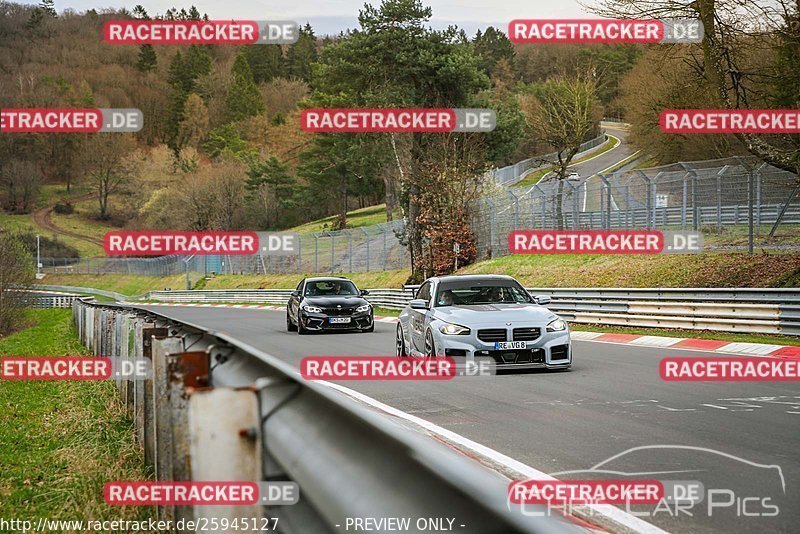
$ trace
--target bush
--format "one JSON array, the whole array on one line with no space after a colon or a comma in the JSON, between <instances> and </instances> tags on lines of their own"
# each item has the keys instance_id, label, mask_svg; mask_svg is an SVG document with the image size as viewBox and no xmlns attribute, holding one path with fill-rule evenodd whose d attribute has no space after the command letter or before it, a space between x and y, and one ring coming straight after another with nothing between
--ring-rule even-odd
<instances>
[{"instance_id":1,"label":"bush","mask_svg":"<svg viewBox=\"0 0 800 534\"><path fill-rule=\"evenodd\" d=\"M58 202L54 207L54 212L58 214L67 215L74 213L74 208L72 204L68 201Z\"/></svg>"},{"instance_id":2,"label":"bush","mask_svg":"<svg viewBox=\"0 0 800 534\"><path fill-rule=\"evenodd\" d=\"M61 241L55 236L52 237L40 236L40 256L44 258L78 258L80 255L78 250ZM35 257L37 250L36 234L30 232L26 233L19 233L16 238L20 241L31 256Z\"/></svg>"},{"instance_id":3,"label":"bush","mask_svg":"<svg viewBox=\"0 0 800 534\"><path fill-rule=\"evenodd\" d=\"M24 319L23 309L24 305L24 298L21 292L10 292L9 289L24 289L30 287L33 283L35 278L33 261L32 257L20 239L8 233L0 233L0 336L4 336L18 328Z\"/></svg>"}]
</instances>

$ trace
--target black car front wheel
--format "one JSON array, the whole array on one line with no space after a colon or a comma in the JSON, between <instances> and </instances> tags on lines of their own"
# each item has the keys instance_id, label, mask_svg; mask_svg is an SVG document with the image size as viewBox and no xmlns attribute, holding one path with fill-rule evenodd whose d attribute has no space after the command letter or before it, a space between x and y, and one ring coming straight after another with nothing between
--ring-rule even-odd
<instances>
[{"instance_id":1,"label":"black car front wheel","mask_svg":"<svg viewBox=\"0 0 800 534\"><path fill-rule=\"evenodd\" d=\"M297 326L293 323L291 319L288 311L287 310L286 319L286 327L288 332L292 332L297 330Z\"/></svg>"},{"instance_id":2,"label":"black car front wheel","mask_svg":"<svg viewBox=\"0 0 800 534\"><path fill-rule=\"evenodd\" d=\"M373 319L370 324L370 326L361 330L361 332L368 333L374 332L374 319Z\"/></svg>"},{"instance_id":3,"label":"black car front wheel","mask_svg":"<svg viewBox=\"0 0 800 534\"><path fill-rule=\"evenodd\" d=\"M396 357L406 357L407 355L404 338L401 325L399 323L396 330Z\"/></svg>"},{"instance_id":4,"label":"black car front wheel","mask_svg":"<svg viewBox=\"0 0 800 534\"><path fill-rule=\"evenodd\" d=\"M428 329L425 339L425 356L429 358L435 358L436 356L435 342L434 341L432 332Z\"/></svg>"},{"instance_id":5,"label":"black car front wheel","mask_svg":"<svg viewBox=\"0 0 800 534\"><path fill-rule=\"evenodd\" d=\"M299 315L298 317L297 328L298 335L305 335L309 334L309 331L305 328L303 324L302 319Z\"/></svg>"}]
</instances>

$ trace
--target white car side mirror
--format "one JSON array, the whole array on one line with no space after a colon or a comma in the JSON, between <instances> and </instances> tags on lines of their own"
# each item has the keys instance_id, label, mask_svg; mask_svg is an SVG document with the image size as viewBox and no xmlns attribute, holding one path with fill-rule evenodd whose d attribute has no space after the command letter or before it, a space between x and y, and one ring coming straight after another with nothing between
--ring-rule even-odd
<instances>
[{"instance_id":1,"label":"white car side mirror","mask_svg":"<svg viewBox=\"0 0 800 534\"><path fill-rule=\"evenodd\" d=\"M543 306L551 303L551 298L548 296L540 295L534 297L534 301L538 304Z\"/></svg>"}]
</instances>

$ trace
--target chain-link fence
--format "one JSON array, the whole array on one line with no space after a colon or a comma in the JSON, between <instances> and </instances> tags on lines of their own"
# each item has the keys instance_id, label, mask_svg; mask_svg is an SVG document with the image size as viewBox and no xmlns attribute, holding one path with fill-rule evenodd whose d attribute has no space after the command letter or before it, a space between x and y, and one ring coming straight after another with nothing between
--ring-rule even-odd
<instances>
[{"instance_id":1,"label":"chain-link fence","mask_svg":"<svg viewBox=\"0 0 800 534\"><path fill-rule=\"evenodd\" d=\"M509 188L500 193L479 199L473 211L473 226L480 258L496 257L508 254L507 234L515 229L552 229L561 228L578 230L629 229L711 230L718 232L740 233L749 238L750 221L752 217L753 241L759 239L764 242L772 226L783 212L781 232L797 236L800 231L800 197L797 176L767 165L753 158L728 158L719 160L675 164L654 168L623 171L576 180L549 181L523 188ZM800 247L800 238L795 242L791 239L782 244L770 242L770 246Z\"/></svg>"},{"instance_id":2,"label":"chain-link fence","mask_svg":"<svg viewBox=\"0 0 800 534\"><path fill-rule=\"evenodd\" d=\"M748 157L686 163L593 176L584 179L543 182L530 187L502 188L499 193L479 199L474 206L472 226L476 236L479 259L508 255L507 234L516 229L628 229L705 230L734 236L741 233L740 248L747 248L751 216L753 221L753 238L750 243L782 248L800 248L800 194L794 194L798 187L798 177ZM54 273L170 276L188 273L193 276L210 274L327 273L378 271L410 268L410 258L399 238L403 228L402 220L371 226L301 235L299 253L289 256L169 256L157 258L106 258L72 259L42 258L43 272ZM783 211L780 240L767 240L767 233ZM706 246L715 247L713 240L707 240Z\"/></svg>"},{"instance_id":3,"label":"chain-link fence","mask_svg":"<svg viewBox=\"0 0 800 534\"><path fill-rule=\"evenodd\" d=\"M41 258L42 268L44 273L67 274L107 274L157 276L165 277L189 273L190 276L216 274L240 274L354 272L395 270L410 267L410 261L398 238L403 228L402 221L341 230L301 235L297 254L285 256L259 254L248 256L168 256L153 258Z\"/></svg>"}]
</instances>

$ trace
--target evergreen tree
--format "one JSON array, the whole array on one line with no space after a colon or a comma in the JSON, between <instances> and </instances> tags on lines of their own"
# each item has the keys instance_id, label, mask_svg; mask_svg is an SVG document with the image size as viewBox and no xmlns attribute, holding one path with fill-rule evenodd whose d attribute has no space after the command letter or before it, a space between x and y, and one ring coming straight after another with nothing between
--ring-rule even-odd
<instances>
[{"instance_id":1,"label":"evergreen tree","mask_svg":"<svg viewBox=\"0 0 800 534\"><path fill-rule=\"evenodd\" d=\"M286 72L285 62L280 45L249 45L244 48L244 54L251 71L254 82L258 84L271 81L274 77L281 77L285 76Z\"/></svg>"},{"instance_id":2,"label":"evergreen tree","mask_svg":"<svg viewBox=\"0 0 800 534\"><path fill-rule=\"evenodd\" d=\"M298 41L290 46L287 55L287 73L291 76L307 82L311 81L311 65L316 62L318 58L316 40L312 26L307 23L304 27L300 28Z\"/></svg>"},{"instance_id":3,"label":"evergreen tree","mask_svg":"<svg viewBox=\"0 0 800 534\"><path fill-rule=\"evenodd\" d=\"M255 82L244 52L240 51L236 58L231 72L232 82L226 100L227 119L232 122L260 114L266 111L264 100Z\"/></svg>"},{"instance_id":4,"label":"evergreen tree","mask_svg":"<svg viewBox=\"0 0 800 534\"><path fill-rule=\"evenodd\" d=\"M494 73L495 67L499 61L505 59L509 64L513 64L515 53L512 44L505 34L490 25L483 34L479 29L472 42L480 59L480 67L490 76Z\"/></svg>"},{"instance_id":5,"label":"evergreen tree","mask_svg":"<svg viewBox=\"0 0 800 534\"><path fill-rule=\"evenodd\" d=\"M140 72L147 72L155 70L157 66L157 56L155 50L151 44L144 44L140 46L139 58L136 67Z\"/></svg>"}]
</instances>

